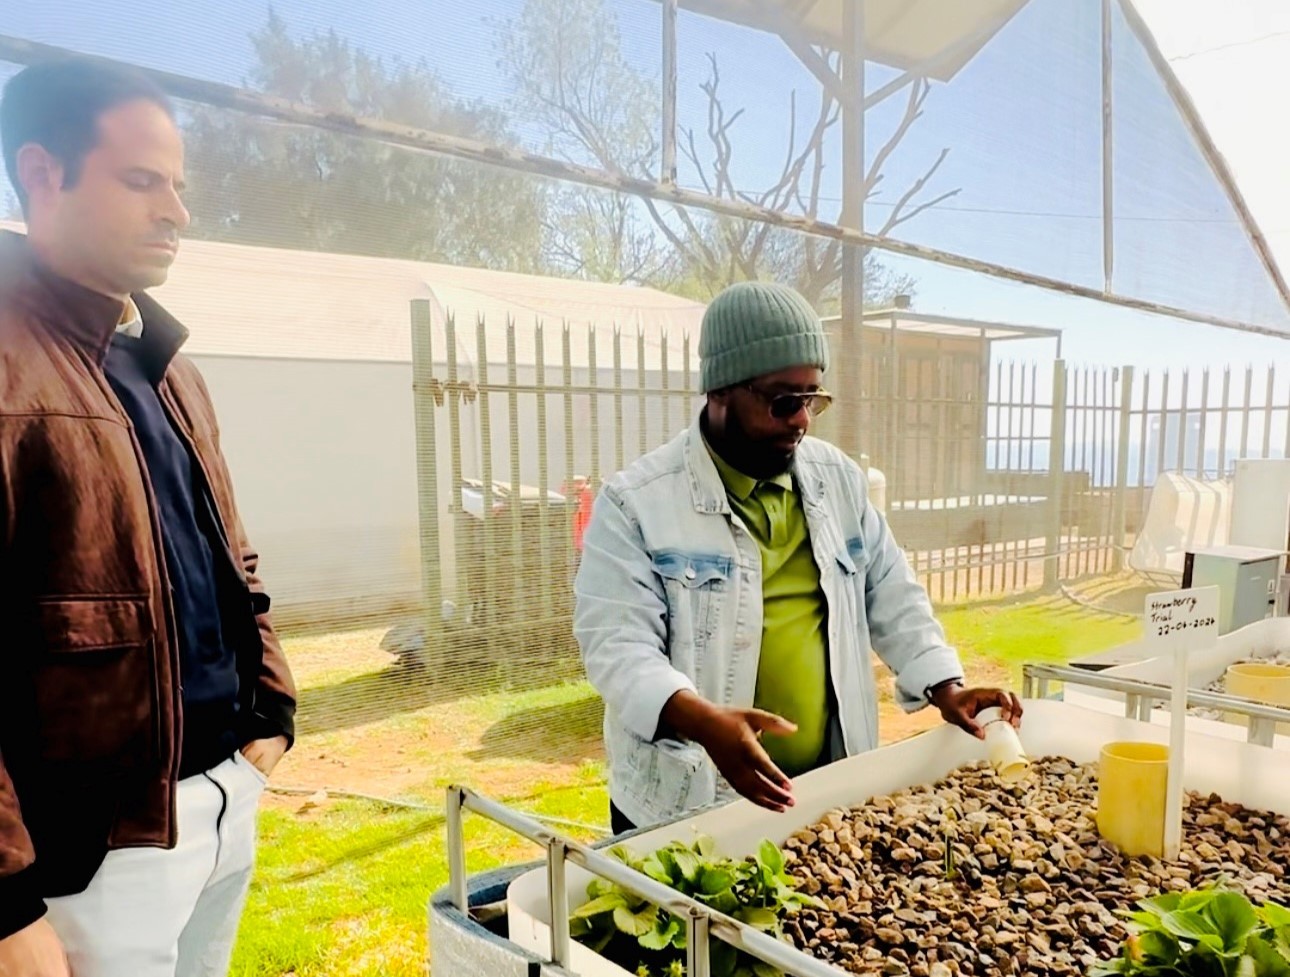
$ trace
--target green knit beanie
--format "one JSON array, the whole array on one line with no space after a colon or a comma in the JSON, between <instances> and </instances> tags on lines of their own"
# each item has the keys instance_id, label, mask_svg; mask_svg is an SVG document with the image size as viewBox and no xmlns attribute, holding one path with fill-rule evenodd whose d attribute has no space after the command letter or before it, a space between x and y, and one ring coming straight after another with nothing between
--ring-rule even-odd
<instances>
[{"instance_id":1,"label":"green knit beanie","mask_svg":"<svg viewBox=\"0 0 1290 977\"><path fill-rule=\"evenodd\" d=\"M789 287L766 282L746 282L732 285L719 294L707 308L702 322L699 346L701 393L733 386L779 370L800 366L815 366L825 371L828 367L827 341L821 320L804 297Z\"/></svg>"}]
</instances>

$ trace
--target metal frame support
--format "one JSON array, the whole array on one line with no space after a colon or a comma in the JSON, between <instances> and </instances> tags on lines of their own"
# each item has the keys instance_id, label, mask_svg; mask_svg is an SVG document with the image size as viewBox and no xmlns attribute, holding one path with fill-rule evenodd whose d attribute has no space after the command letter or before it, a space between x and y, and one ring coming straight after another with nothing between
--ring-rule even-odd
<instances>
[{"instance_id":1,"label":"metal frame support","mask_svg":"<svg viewBox=\"0 0 1290 977\"><path fill-rule=\"evenodd\" d=\"M710 938L708 917L692 909L686 921L687 937L686 957L687 961L686 977L710 977Z\"/></svg>"},{"instance_id":2,"label":"metal frame support","mask_svg":"<svg viewBox=\"0 0 1290 977\"><path fill-rule=\"evenodd\" d=\"M1049 455L1050 478L1049 483L1049 505L1052 510L1049 515L1043 578L1044 590L1050 592L1056 590L1060 583L1060 568L1059 564L1064 526L1064 504L1063 491L1065 483L1067 400L1067 374L1065 361L1058 359L1053 364L1052 402L1050 424Z\"/></svg>"},{"instance_id":3,"label":"metal frame support","mask_svg":"<svg viewBox=\"0 0 1290 977\"><path fill-rule=\"evenodd\" d=\"M784 13L780 4L764 0L751 0L752 4L783 42L821 84L845 109L852 108L860 102L863 96L863 87L858 89L850 83L844 70L841 79L825 58L818 53L812 44L799 30L800 24ZM863 3L847 3L846 7L863 6Z\"/></svg>"},{"instance_id":4,"label":"metal frame support","mask_svg":"<svg viewBox=\"0 0 1290 977\"><path fill-rule=\"evenodd\" d=\"M463 788L454 786L447 788L445 802L445 822L449 871L449 885L453 903L460 912L464 913L468 912L468 901L464 830L462 814L466 801L466 793Z\"/></svg>"},{"instance_id":5,"label":"metal frame support","mask_svg":"<svg viewBox=\"0 0 1290 977\"><path fill-rule=\"evenodd\" d=\"M1253 744L1266 747L1273 747L1277 724L1269 720L1261 718L1251 718L1249 728L1248 741Z\"/></svg>"},{"instance_id":6,"label":"metal frame support","mask_svg":"<svg viewBox=\"0 0 1290 977\"><path fill-rule=\"evenodd\" d=\"M1068 685L1079 685L1125 695L1125 717L1148 723L1157 704L1171 702L1171 687L1068 666L1026 665L1023 669L1023 689L1028 697L1037 684L1040 688L1039 698L1046 698L1046 686L1049 681L1060 681ZM1249 718L1247 740L1250 744L1272 748L1278 724L1290 724L1290 708L1270 705L1231 695L1188 689L1186 705L1206 707Z\"/></svg>"},{"instance_id":7,"label":"metal frame support","mask_svg":"<svg viewBox=\"0 0 1290 977\"><path fill-rule=\"evenodd\" d=\"M242 112L284 124L340 134L535 176L588 186L782 228L863 248L876 248L883 251L1113 305L1279 339L1287 338L1281 329L1122 295L1107 294L1104 290L902 240L867 234L858 226L848 226L755 205L741 199L719 197L666 184L656 179L636 177L577 164L523 150L378 119L327 111L257 92L169 72L127 66L143 71L173 97L205 105ZM71 55L115 66L127 63L0 34L0 60L24 65ZM1246 223L1246 232L1263 241L1253 224ZM847 3L848 11L862 5ZM1284 302L1290 310L1290 295Z\"/></svg>"},{"instance_id":8,"label":"metal frame support","mask_svg":"<svg viewBox=\"0 0 1290 977\"><path fill-rule=\"evenodd\" d=\"M570 923L569 919L566 878L566 866L567 848L562 838L553 835L547 849L548 902L552 908L550 932L551 958L558 965L568 968L570 964Z\"/></svg>"},{"instance_id":9,"label":"metal frame support","mask_svg":"<svg viewBox=\"0 0 1290 977\"><path fill-rule=\"evenodd\" d=\"M1128 469L1130 458L1130 442L1132 434L1132 396L1134 391L1135 371L1133 365L1119 368L1120 402L1115 477L1116 494L1113 501L1112 530L1115 535L1112 554L1113 570L1118 573L1123 570L1125 561L1124 548L1127 531L1127 515Z\"/></svg>"},{"instance_id":10,"label":"metal frame support","mask_svg":"<svg viewBox=\"0 0 1290 977\"><path fill-rule=\"evenodd\" d=\"M849 243L843 245L837 387L843 395L843 413L838 424L838 447L854 459L862 452L861 432L871 428L870 418L860 416L865 403L860 364L863 353L864 273L865 247ZM843 4L846 46L842 61L842 84L857 97L843 103L843 141L842 154L843 186L842 225L863 231L865 197L865 113L863 103L865 83L865 3Z\"/></svg>"},{"instance_id":11,"label":"metal frame support","mask_svg":"<svg viewBox=\"0 0 1290 977\"><path fill-rule=\"evenodd\" d=\"M416 442L416 470L418 493L420 564L424 627L424 647L429 654L434 654L440 642L443 598L438 477L438 455L436 435L436 393L443 394L433 375L432 307L427 299L415 299L410 304L411 345L413 357L413 393Z\"/></svg>"},{"instance_id":12,"label":"metal frame support","mask_svg":"<svg viewBox=\"0 0 1290 977\"><path fill-rule=\"evenodd\" d=\"M675 186L677 181L677 142L676 138L678 74L677 59L677 10L678 0L662 0L663 91L661 144L662 152L660 182L668 186Z\"/></svg>"},{"instance_id":13,"label":"metal frame support","mask_svg":"<svg viewBox=\"0 0 1290 977\"><path fill-rule=\"evenodd\" d=\"M1113 288L1114 251L1113 140L1113 93L1112 0L1102 0L1101 25L1102 140L1102 203L1104 291L1110 293Z\"/></svg>"},{"instance_id":14,"label":"metal frame support","mask_svg":"<svg viewBox=\"0 0 1290 977\"><path fill-rule=\"evenodd\" d=\"M837 977L833 965L809 956L790 945L707 906L635 870L613 857L555 833L534 819L461 786L451 786L446 791L446 827L452 901L461 912L469 913L462 812L473 811L547 849L548 896L551 913L551 954L553 963L568 969L571 952L566 867L568 862L611 882L686 922L688 973L691 977L710 977L710 945L713 936L794 977Z\"/></svg>"}]
</instances>

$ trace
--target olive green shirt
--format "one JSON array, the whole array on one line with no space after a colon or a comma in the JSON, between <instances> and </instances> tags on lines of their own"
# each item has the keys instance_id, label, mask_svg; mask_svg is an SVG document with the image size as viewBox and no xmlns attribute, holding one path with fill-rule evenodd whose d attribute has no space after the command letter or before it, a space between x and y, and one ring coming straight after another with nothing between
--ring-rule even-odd
<instances>
[{"instance_id":1,"label":"olive green shirt","mask_svg":"<svg viewBox=\"0 0 1290 977\"><path fill-rule=\"evenodd\" d=\"M762 561L764 619L754 706L779 715L798 725L797 732L790 736L763 735L762 743L770 757L790 777L819 766L826 746L829 723L826 604L810 542L806 514L790 474L758 481L732 468L709 447L732 508L757 543Z\"/></svg>"}]
</instances>

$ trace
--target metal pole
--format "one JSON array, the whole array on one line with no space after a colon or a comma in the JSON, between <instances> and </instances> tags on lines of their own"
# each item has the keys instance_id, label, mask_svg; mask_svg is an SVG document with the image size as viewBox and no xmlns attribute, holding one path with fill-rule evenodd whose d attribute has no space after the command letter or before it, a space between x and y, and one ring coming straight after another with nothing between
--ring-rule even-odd
<instances>
[{"instance_id":1,"label":"metal pole","mask_svg":"<svg viewBox=\"0 0 1290 977\"><path fill-rule=\"evenodd\" d=\"M551 913L550 939L552 960L561 967L570 967L570 941L569 910L566 881L566 861L567 849L563 840L557 836L548 843L547 857L548 901Z\"/></svg>"},{"instance_id":2,"label":"metal pole","mask_svg":"<svg viewBox=\"0 0 1290 977\"><path fill-rule=\"evenodd\" d=\"M1134 719L1139 715L1142 697L1135 694L1125 696L1125 708L1124 712L1125 718Z\"/></svg>"},{"instance_id":3,"label":"metal pole","mask_svg":"<svg viewBox=\"0 0 1290 977\"><path fill-rule=\"evenodd\" d=\"M413 364L413 382L422 596L424 627L423 649L431 655L440 647L439 633L442 622L442 587L440 521L444 514L439 511L435 384L433 374L432 318L429 300L419 299L411 301L411 321Z\"/></svg>"},{"instance_id":4,"label":"metal pole","mask_svg":"<svg viewBox=\"0 0 1290 977\"><path fill-rule=\"evenodd\" d=\"M1062 493L1064 480L1066 404L1066 370L1064 361L1058 359L1054 364L1050 429L1049 484L1049 527L1046 549L1048 554L1044 564L1044 590L1056 590L1060 580L1060 563L1064 517Z\"/></svg>"},{"instance_id":5,"label":"metal pole","mask_svg":"<svg viewBox=\"0 0 1290 977\"><path fill-rule=\"evenodd\" d=\"M687 932L687 966L686 973L687 977L710 977L710 953L709 918L696 910L690 909L686 922Z\"/></svg>"},{"instance_id":6,"label":"metal pole","mask_svg":"<svg viewBox=\"0 0 1290 977\"><path fill-rule=\"evenodd\" d=\"M466 799L466 790L458 786L450 786L446 791L445 803L446 823L446 834L449 868L449 883L452 899L458 910L464 914L468 911L467 877L465 858L465 843L462 812Z\"/></svg>"},{"instance_id":7,"label":"metal pole","mask_svg":"<svg viewBox=\"0 0 1290 977\"><path fill-rule=\"evenodd\" d=\"M843 102L843 202L841 220L843 226L863 233L866 189L864 86L865 82L865 3L844 3L844 48L842 62L842 82L853 97ZM842 411L838 426L839 448L854 459L862 450L862 431L870 426L861 414L864 403L861 379L860 358L863 354L864 264L866 249L854 244L843 244L841 306L838 366L838 386L843 396Z\"/></svg>"},{"instance_id":8,"label":"metal pole","mask_svg":"<svg viewBox=\"0 0 1290 977\"><path fill-rule=\"evenodd\" d=\"M1113 571L1119 573L1124 567L1124 544L1126 535L1128 475L1132 412L1132 399L1135 370L1131 365L1120 370L1121 396L1116 466L1112 524L1113 540Z\"/></svg>"},{"instance_id":9,"label":"metal pole","mask_svg":"<svg viewBox=\"0 0 1290 977\"><path fill-rule=\"evenodd\" d=\"M663 0L662 8L663 79L662 132L662 164L661 181L664 185L675 186L677 178L676 145L677 74L677 0Z\"/></svg>"},{"instance_id":10,"label":"metal pole","mask_svg":"<svg viewBox=\"0 0 1290 977\"><path fill-rule=\"evenodd\" d=\"M1102 123L1102 203L1104 290L1109 293L1113 288L1114 239L1113 158L1113 101L1112 0L1102 0L1101 31Z\"/></svg>"},{"instance_id":11,"label":"metal pole","mask_svg":"<svg viewBox=\"0 0 1290 977\"><path fill-rule=\"evenodd\" d=\"M1247 739L1249 743L1260 746L1269 748L1273 746L1277 723L1261 718L1250 718Z\"/></svg>"}]
</instances>

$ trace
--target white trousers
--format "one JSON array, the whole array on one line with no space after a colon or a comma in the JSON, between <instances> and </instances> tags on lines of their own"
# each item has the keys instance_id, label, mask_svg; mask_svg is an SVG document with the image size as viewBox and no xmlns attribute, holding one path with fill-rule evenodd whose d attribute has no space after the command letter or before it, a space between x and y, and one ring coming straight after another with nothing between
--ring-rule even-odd
<instances>
[{"instance_id":1,"label":"white trousers","mask_svg":"<svg viewBox=\"0 0 1290 977\"><path fill-rule=\"evenodd\" d=\"M219 766L177 784L178 843L175 849L140 848L111 851L84 893L48 899L48 919L63 942L73 977L225 977L254 863L256 811L266 780L239 752Z\"/></svg>"}]
</instances>

